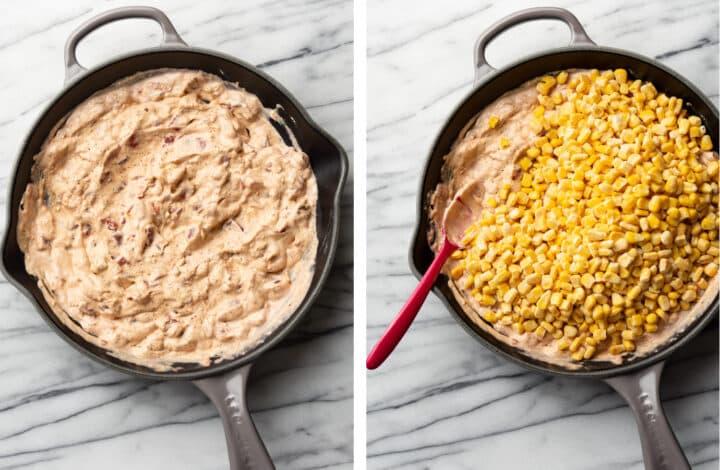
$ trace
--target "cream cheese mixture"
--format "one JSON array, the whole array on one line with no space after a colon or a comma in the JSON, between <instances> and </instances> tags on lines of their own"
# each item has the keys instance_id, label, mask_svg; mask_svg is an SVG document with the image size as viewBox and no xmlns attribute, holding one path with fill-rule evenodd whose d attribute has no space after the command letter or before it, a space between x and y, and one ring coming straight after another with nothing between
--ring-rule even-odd
<instances>
[{"instance_id":1,"label":"cream cheese mixture","mask_svg":"<svg viewBox=\"0 0 720 470\"><path fill-rule=\"evenodd\" d=\"M21 203L18 238L28 272L36 277L47 301L61 322L91 342L107 349L122 359L160 369L170 368L175 361L207 364L238 355L259 343L297 308L310 286L317 247L316 221L317 185L307 157L300 149L285 144L256 96L211 74L192 70L162 69L131 76L96 94L77 107L53 131L34 161L32 183L27 186Z\"/></svg>"}]
</instances>

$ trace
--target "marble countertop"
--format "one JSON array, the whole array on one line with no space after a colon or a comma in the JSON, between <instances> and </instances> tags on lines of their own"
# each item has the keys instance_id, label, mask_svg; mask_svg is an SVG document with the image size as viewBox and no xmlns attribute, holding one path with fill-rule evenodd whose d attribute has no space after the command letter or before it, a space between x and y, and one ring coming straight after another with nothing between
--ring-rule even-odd
<instances>
[{"instance_id":1,"label":"marble countertop","mask_svg":"<svg viewBox=\"0 0 720 470\"><path fill-rule=\"evenodd\" d=\"M227 469L225 442L217 412L205 396L189 383L167 383L136 380L90 361L52 333L26 299L2 279L0 291L0 468L82 469L86 468ZM259 361L251 374L248 399L256 424L279 469L352 468L353 377L352 372L352 178L345 187L341 237L335 267L319 300L294 334ZM277 2L264 0L238 2L165 0L141 2L164 9L188 44L218 50L257 65L287 87L307 107L312 117L352 153L352 41L352 1ZM83 21L104 10L138 2L77 0L72 2L32 1L17 2L21 7L5 8L0 18L0 58L4 66L0 86L0 197L5 205L8 179L21 143L41 109L63 86L63 45L69 33ZM133 20L110 25L89 36L79 47L80 62L90 66L124 52L157 44L160 39L159 28L149 21ZM0 226L5 224L5 210L0 211Z\"/></svg>"},{"instance_id":2,"label":"marble countertop","mask_svg":"<svg viewBox=\"0 0 720 470\"><path fill-rule=\"evenodd\" d=\"M407 264L407 251L414 222L420 172L433 140L451 110L471 88L473 78L472 49L478 34L499 19L516 10L548 3L568 8L578 16L592 39L602 45L628 49L658 59L687 77L718 104L718 5L715 0L676 2L562 0L550 2L516 1L491 2L474 0L439 2L370 1L368 13L368 153L367 344L370 348L416 284ZM603 383L549 377L526 371L483 348L458 326L432 294L403 341L383 368L368 374L368 468L375 469L588 469L642 469L640 444L633 417L621 398ZM718 468L718 334L716 321L704 334L676 356L666 368L661 389L665 410L694 469L712 470ZM489 47L488 58L493 65L507 64L527 53L566 44L570 35L560 22L539 22L518 27L517 33L502 35Z\"/></svg>"}]
</instances>

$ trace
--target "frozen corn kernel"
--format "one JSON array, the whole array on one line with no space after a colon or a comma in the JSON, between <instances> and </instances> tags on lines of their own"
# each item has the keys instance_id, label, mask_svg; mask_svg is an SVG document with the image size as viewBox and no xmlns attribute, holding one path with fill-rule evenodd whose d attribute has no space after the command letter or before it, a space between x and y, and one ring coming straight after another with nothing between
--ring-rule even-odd
<instances>
[{"instance_id":1,"label":"frozen corn kernel","mask_svg":"<svg viewBox=\"0 0 720 470\"><path fill-rule=\"evenodd\" d=\"M614 76L618 83L623 84L627 82L628 76L627 72L625 69L619 68L621 69L616 69L614 72Z\"/></svg>"},{"instance_id":2,"label":"frozen corn kernel","mask_svg":"<svg viewBox=\"0 0 720 470\"><path fill-rule=\"evenodd\" d=\"M701 140L700 145L701 149L707 151L712 150L713 146L711 138L709 135L704 135Z\"/></svg>"}]
</instances>

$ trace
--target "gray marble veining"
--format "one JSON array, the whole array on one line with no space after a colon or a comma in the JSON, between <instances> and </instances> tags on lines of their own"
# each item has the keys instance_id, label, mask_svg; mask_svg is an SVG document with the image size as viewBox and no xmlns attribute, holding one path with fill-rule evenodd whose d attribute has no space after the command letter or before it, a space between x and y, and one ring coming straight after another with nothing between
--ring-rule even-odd
<instances>
[{"instance_id":1,"label":"gray marble veining","mask_svg":"<svg viewBox=\"0 0 720 470\"><path fill-rule=\"evenodd\" d=\"M225 441L216 411L205 397L189 383L144 382L109 370L85 358L52 333L26 300L3 279L0 290L0 468L77 469L92 468L227 469ZM293 335L261 359L250 376L249 403L258 427L279 469L352 468L352 177L344 193L342 232L335 266L320 299ZM322 127L335 136L352 155L352 92L353 62L352 1L279 2L268 0L233 2L219 0L199 2L163 0L145 2L165 11L188 44L221 51L258 65L289 89ZM0 203L5 204L8 179L21 142L44 105L61 89L63 78L63 45L68 34L84 20L104 10L136 2L79 0L71 2L25 1L6 6L0 19L0 58L5 66L0 81ZM159 43L159 28L149 21L133 20L110 25L92 34L79 45L80 63L91 65L130 51ZM4 226L6 212L2 210L0 224Z\"/></svg>"},{"instance_id":2,"label":"gray marble veining","mask_svg":"<svg viewBox=\"0 0 720 470\"><path fill-rule=\"evenodd\" d=\"M372 346L417 282L408 268L407 253L414 221L420 172L435 136L455 105L470 91L473 77L472 50L476 38L486 27L515 10L549 3L569 9L579 17L590 37L599 44L627 49L658 59L688 78L718 103L718 4L715 0L676 2L562 0L553 2L503 1L416 2L399 0L368 2L368 252L368 348ZM432 294L402 343L380 370L368 374L368 469L593 469L597 470L642 469L640 445L632 415L620 397L603 383L546 377L522 369L489 352L465 333ZM709 470L718 468L718 322L672 360L665 370L661 391L667 413L693 468ZM487 57L494 66L510 63L526 54L567 43L569 35L562 23L546 21L523 25L491 42Z\"/></svg>"}]
</instances>

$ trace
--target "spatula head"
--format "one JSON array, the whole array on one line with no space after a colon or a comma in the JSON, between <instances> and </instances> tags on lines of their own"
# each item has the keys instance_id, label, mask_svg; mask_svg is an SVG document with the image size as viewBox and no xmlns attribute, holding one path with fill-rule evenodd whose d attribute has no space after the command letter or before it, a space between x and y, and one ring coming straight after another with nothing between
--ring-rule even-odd
<instances>
[{"instance_id":1,"label":"spatula head","mask_svg":"<svg viewBox=\"0 0 720 470\"><path fill-rule=\"evenodd\" d=\"M447 239L458 247L462 246L461 242L467 228L479 219L481 213L484 195L484 190L483 186L477 182L471 182L460 189L455 195L453 200L447 208L444 215L443 222L443 230Z\"/></svg>"}]
</instances>

